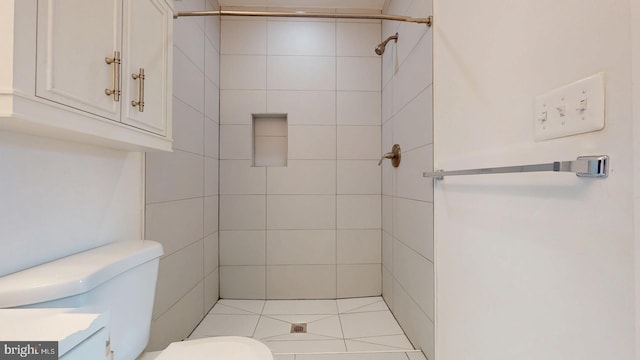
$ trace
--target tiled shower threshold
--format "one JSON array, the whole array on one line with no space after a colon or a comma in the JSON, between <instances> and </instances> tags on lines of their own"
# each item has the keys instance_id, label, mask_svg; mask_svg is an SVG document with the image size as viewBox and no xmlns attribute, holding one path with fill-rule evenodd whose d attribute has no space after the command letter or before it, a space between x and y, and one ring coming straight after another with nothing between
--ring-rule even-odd
<instances>
[{"instance_id":1,"label":"tiled shower threshold","mask_svg":"<svg viewBox=\"0 0 640 360\"><path fill-rule=\"evenodd\" d=\"M188 338L195 339L214 336L243 336L255 338L266 344L274 354L276 360L426 360L421 352L414 349L381 297L330 300L239 300L221 299ZM307 333L291 333L293 324L307 324ZM146 360L152 358L142 357Z\"/></svg>"}]
</instances>

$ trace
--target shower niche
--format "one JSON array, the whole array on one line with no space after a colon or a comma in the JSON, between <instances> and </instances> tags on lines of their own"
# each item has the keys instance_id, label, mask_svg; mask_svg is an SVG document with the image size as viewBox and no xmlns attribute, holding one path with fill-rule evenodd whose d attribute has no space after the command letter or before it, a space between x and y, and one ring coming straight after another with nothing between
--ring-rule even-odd
<instances>
[{"instance_id":1,"label":"shower niche","mask_svg":"<svg viewBox=\"0 0 640 360\"><path fill-rule=\"evenodd\" d=\"M288 129L287 114L252 114L252 165L256 167L282 167L287 166L288 138Z\"/></svg>"}]
</instances>

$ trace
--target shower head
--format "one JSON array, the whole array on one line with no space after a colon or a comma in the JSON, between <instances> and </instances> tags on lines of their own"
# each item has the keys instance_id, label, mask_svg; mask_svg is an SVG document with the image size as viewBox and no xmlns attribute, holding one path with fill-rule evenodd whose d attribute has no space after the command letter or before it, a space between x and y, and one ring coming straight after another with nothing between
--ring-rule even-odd
<instances>
[{"instance_id":1,"label":"shower head","mask_svg":"<svg viewBox=\"0 0 640 360\"><path fill-rule=\"evenodd\" d=\"M397 42L398 37L398 33L397 33L394 35L389 37L381 43L375 48L375 52L377 55L381 55L384 53L385 49L386 46L389 41L394 40L394 42Z\"/></svg>"}]
</instances>

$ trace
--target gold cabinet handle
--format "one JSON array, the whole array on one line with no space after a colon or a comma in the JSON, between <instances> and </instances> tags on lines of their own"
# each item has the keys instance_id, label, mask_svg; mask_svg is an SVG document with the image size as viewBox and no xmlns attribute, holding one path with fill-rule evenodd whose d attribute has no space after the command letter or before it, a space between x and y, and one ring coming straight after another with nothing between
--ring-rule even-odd
<instances>
[{"instance_id":1,"label":"gold cabinet handle","mask_svg":"<svg viewBox=\"0 0 640 360\"><path fill-rule=\"evenodd\" d=\"M113 64L113 89L105 89L105 94L108 96L113 96L113 100L116 102L119 102L121 93L120 86L120 70L121 60L119 51L114 51L114 58L105 58L105 62L109 65Z\"/></svg>"},{"instance_id":2,"label":"gold cabinet handle","mask_svg":"<svg viewBox=\"0 0 640 360\"><path fill-rule=\"evenodd\" d=\"M139 111L142 112L144 111L144 85L145 77L144 68L140 68L138 74L132 74L132 78L135 80L139 80L138 92L139 94L139 99L138 101L134 100L131 101L131 105L135 107L137 106Z\"/></svg>"}]
</instances>

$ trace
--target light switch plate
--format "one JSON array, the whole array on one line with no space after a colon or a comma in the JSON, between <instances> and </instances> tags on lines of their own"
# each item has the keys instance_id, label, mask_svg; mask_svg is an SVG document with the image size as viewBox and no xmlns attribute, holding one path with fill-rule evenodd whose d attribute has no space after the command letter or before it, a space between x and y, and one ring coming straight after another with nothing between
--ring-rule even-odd
<instances>
[{"instance_id":1,"label":"light switch plate","mask_svg":"<svg viewBox=\"0 0 640 360\"><path fill-rule=\"evenodd\" d=\"M600 130L604 128L605 106L604 73L599 73L589 77L561 87L536 97L534 109L534 140L541 141Z\"/></svg>"}]
</instances>

